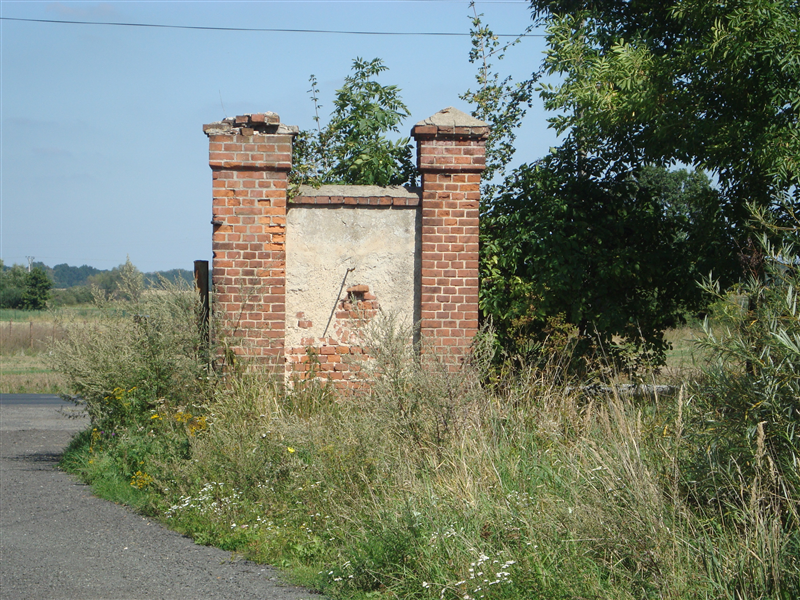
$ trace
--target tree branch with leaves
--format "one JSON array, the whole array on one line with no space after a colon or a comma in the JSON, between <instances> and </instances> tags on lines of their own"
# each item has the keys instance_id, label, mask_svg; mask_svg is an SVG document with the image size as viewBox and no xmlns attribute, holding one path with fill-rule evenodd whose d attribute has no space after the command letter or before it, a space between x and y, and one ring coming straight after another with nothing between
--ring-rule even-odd
<instances>
[{"instance_id":1,"label":"tree branch with leaves","mask_svg":"<svg viewBox=\"0 0 800 600\"><path fill-rule=\"evenodd\" d=\"M310 93L314 104L316 131L302 131L295 141L294 152L294 167L291 177L295 185L304 183L314 185L331 184L372 185L380 186L414 184L417 176L409 138L388 139L388 133L399 133L400 126L409 113L400 96L400 89L393 85L383 85L375 79L388 69L380 59L365 60L357 57L353 62L353 72L345 78L345 85L337 91L329 123L323 126L319 114L321 108L316 77L312 75Z\"/></svg>"}]
</instances>

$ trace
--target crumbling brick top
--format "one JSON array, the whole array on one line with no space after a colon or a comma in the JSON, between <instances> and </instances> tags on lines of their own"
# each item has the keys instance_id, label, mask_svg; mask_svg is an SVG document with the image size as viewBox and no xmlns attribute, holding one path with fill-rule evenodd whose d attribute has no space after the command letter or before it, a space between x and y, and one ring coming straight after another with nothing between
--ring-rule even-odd
<instances>
[{"instance_id":1,"label":"crumbling brick top","mask_svg":"<svg viewBox=\"0 0 800 600\"><path fill-rule=\"evenodd\" d=\"M418 206L420 202L420 193L418 189L399 186L383 187L379 186L341 185L324 185L317 188L305 185L300 187L298 194L291 200L291 205L343 205L382 206L387 207L396 206L409 207Z\"/></svg>"},{"instance_id":2,"label":"crumbling brick top","mask_svg":"<svg viewBox=\"0 0 800 600\"><path fill-rule=\"evenodd\" d=\"M255 132L273 134L297 134L300 129L296 126L291 126L282 124L278 115L273 112L263 112L265 113L247 114L229 118L216 122L203 125L203 131L208 135L217 135L221 134L232 135L251 135Z\"/></svg>"},{"instance_id":3,"label":"crumbling brick top","mask_svg":"<svg viewBox=\"0 0 800 600\"><path fill-rule=\"evenodd\" d=\"M453 107L448 107L417 123L412 130L412 136L416 138L440 135L485 139L489 133L489 125Z\"/></svg>"}]
</instances>

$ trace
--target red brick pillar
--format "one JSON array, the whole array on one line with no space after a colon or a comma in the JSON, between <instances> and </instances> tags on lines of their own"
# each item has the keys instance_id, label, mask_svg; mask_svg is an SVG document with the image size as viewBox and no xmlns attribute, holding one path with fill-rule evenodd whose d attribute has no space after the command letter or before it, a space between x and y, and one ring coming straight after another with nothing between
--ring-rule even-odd
<instances>
[{"instance_id":1,"label":"red brick pillar","mask_svg":"<svg viewBox=\"0 0 800 600\"><path fill-rule=\"evenodd\" d=\"M236 353L282 367L285 323L285 239L287 188L287 174L291 167L293 137L298 129L281 125L277 114L270 113L240 116L205 125L203 129L209 138L209 164L212 170L213 188L212 220L213 280L215 311L222 319L222 331L216 337L225 337Z\"/></svg>"},{"instance_id":2,"label":"red brick pillar","mask_svg":"<svg viewBox=\"0 0 800 600\"><path fill-rule=\"evenodd\" d=\"M487 124L451 107L443 110L415 125L411 133L417 142L418 166L422 179L421 302L420 313L422 342L443 356L461 356L466 353L478 328L478 292L479 208L481 173L485 167L485 143L490 129Z\"/></svg>"}]
</instances>

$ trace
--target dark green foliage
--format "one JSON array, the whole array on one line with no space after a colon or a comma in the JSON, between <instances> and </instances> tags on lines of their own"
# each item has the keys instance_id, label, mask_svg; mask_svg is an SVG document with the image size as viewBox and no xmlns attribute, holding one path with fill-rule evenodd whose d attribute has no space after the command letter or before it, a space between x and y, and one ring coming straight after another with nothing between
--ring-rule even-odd
<instances>
[{"instance_id":1,"label":"dark green foliage","mask_svg":"<svg viewBox=\"0 0 800 600\"><path fill-rule=\"evenodd\" d=\"M116 288L116 284L119 280L118 273L121 266L106 271L85 265L76 268L63 262L51 268L41 265L49 271L55 288L70 288L80 286L88 286L93 282L111 294ZM161 277L172 283L178 283L179 279L189 283L193 282L193 272L186 269L172 269L170 270L145 273L145 287L157 287Z\"/></svg>"},{"instance_id":2,"label":"dark green foliage","mask_svg":"<svg viewBox=\"0 0 800 600\"><path fill-rule=\"evenodd\" d=\"M87 286L89 277L101 273L99 269L86 265L79 267L72 267L65 263L53 266L52 271L52 277L55 288L68 288L76 286Z\"/></svg>"},{"instance_id":3,"label":"dark green foliage","mask_svg":"<svg viewBox=\"0 0 800 600\"><path fill-rule=\"evenodd\" d=\"M45 270L38 266L32 268L30 272L20 265L15 265L7 270L0 261L0 308L11 308L29 310L41 310L47 307L51 294L52 283Z\"/></svg>"},{"instance_id":4,"label":"dark green foliage","mask_svg":"<svg viewBox=\"0 0 800 600\"><path fill-rule=\"evenodd\" d=\"M25 285L22 296L22 308L29 310L40 310L45 309L50 298L50 291L52 287L52 283L44 270L39 267L34 267L27 275L25 279Z\"/></svg>"},{"instance_id":5,"label":"dark green foliage","mask_svg":"<svg viewBox=\"0 0 800 600\"><path fill-rule=\"evenodd\" d=\"M186 269L171 269L166 271L149 272L144 274L144 285L148 288L158 287L162 281L166 281L172 284L194 284L194 272Z\"/></svg>"},{"instance_id":6,"label":"dark green foliage","mask_svg":"<svg viewBox=\"0 0 800 600\"><path fill-rule=\"evenodd\" d=\"M483 210L481 309L494 320L502 346L511 353L531 354L548 338L571 336L579 354L590 353L600 346L621 357L627 354L625 368L631 367L630 358L661 364L664 358L663 330L678 324L686 310L697 310L704 302L694 281L713 267L735 263L718 198L705 179L695 174L646 168L635 174L609 172L599 160L584 158L582 174L576 173L577 151L564 147L537 163L519 167L505 183L496 200ZM723 275L730 279L730 268Z\"/></svg>"},{"instance_id":7,"label":"dark green foliage","mask_svg":"<svg viewBox=\"0 0 800 600\"><path fill-rule=\"evenodd\" d=\"M409 114L396 86L383 86L374 79L388 69L379 58L368 61L358 58L353 61L353 74L347 76L343 87L337 91L332 115L328 124L324 127L320 124L316 80L312 74L312 98L315 104L317 132L303 131L295 141L292 179L295 184L308 183L312 184L401 185L415 182L416 174L408 137L392 141L386 138L386 133L399 131L399 126Z\"/></svg>"},{"instance_id":8,"label":"dark green foliage","mask_svg":"<svg viewBox=\"0 0 800 600\"><path fill-rule=\"evenodd\" d=\"M767 501L779 504L787 523L800 526L798 498L800 453L800 317L797 294L800 287L800 222L796 220L793 228L778 230L763 210L756 215L767 231L782 238L781 246L772 246L766 233L761 240L761 268L726 294L715 282L706 287L717 299L714 312L715 328L707 327L707 338L701 343L714 356L695 391L700 420L693 429L694 447L703 449L697 460L704 471L696 477L694 485L699 496L706 499L725 495L751 501L756 490L747 489L757 481L768 490ZM711 466L712 476L706 471Z\"/></svg>"},{"instance_id":9,"label":"dark green foliage","mask_svg":"<svg viewBox=\"0 0 800 600\"><path fill-rule=\"evenodd\" d=\"M559 132L566 132L590 153L604 156L607 161L630 168L647 163L667 164L678 161L712 171L741 208L748 200L767 207L776 192L792 190L797 201L800 166L800 10L797 0L738 0L731 2L707 2L703 0L672 2L610 0L601 2L532 0L533 14L548 27L548 50L544 68L562 79L557 86L542 86L547 108L561 112L550 121Z\"/></svg>"},{"instance_id":10,"label":"dark green foliage","mask_svg":"<svg viewBox=\"0 0 800 600\"><path fill-rule=\"evenodd\" d=\"M7 285L2 285L0 288L0 308L8 308L19 309L24 305L22 299L24 288Z\"/></svg>"},{"instance_id":11,"label":"dark green foliage","mask_svg":"<svg viewBox=\"0 0 800 600\"><path fill-rule=\"evenodd\" d=\"M91 303L93 299L91 289L87 286L83 285L79 285L63 289L55 289L51 291L52 297L52 305L55 307Z\"/></svg>"},{"instance_id":12,"label":"dark green foliage","mask_svg":"<svg viewBox=\"0 0 800 600\"><path fill-rule=\"evenodd\" d=\"M22 296L24 292L27 274L27 270L21 265L14 265L8 269L0 260L0 308L23 308Z\"/></svg>"},{"instance_id":13,"label":"dark green foliage","mask_svg":"<svg viewBox=\"0 0 800 600\"><path fill-rule=\"evenodd\" d=\"M673 170L652 166L644 166L633 175L641 191L660 207L663 215L673 229L675 254L671 261L671 268L680 271L685 279L679 298L687 312L702 315L706 310L711 297L698 283L712 275L725 288L739 280L741 272L740 255L748 230L743 230L738 224L746 222L747 216L723 194L712 186L707 176L702 172L683 169Z\"/></svg>"},{"instance_id":14,"label":"dark green foliage","mask_svg":"<svg viewBox=\"0 0 800 600\"><path fill-rule=\"evenodd\" d=\"M711 273L725 286L737 280L741 271L736 254L747 253L746 200L753 198L768 206L773 192L791 185L796 102L782 108L788 120L766 118L775 113L775 98L797 96L792 77L782 82L759 61L753 73L738 70L731 37L753 19L754 1L738 12L726 4L707 10L727 14L725 23L699 19L705 3L682 3L678 6L615 2L531 2L534 17L547 25L550 47L541 69L564 77L559 86L541 85L546 107L557 112L550 124L567 138L554 154L532 165L522 166L501 184L483 186L483 243L481 304L484 315L492 318L503 347L512 354L538 349L545 339L583 354L620 340L613 353L658 363L665 358L661 330L680 321L684 313L704 313L709 296L695 282ZM480 93L466 97L477 104L473 114L491 123L498 145L488 144L487 163L502 173L514 149L509 146L539 72L519 86L493 73L489 59L505 52L476 15L470 59L479 64ZM794 16L771 12L773 41L782 39L791 55L797 47L785 37ZM701 172L667 170L678 161L714 170L723 186L720 193ZM717 77L748 80L741 90L725 87ZM711 29L717 33L723 52L708 40ZM750 99L739 96L751 87L758 88ZM773 143L781 143L783 148L766 157ZM714 64L712 77L702 69ZM751 51L743 46L735 51L743 55ZM771 42L760 41L761 53ZM738 131L732 123L743 119Z\"/></svg>"}]
</instances>

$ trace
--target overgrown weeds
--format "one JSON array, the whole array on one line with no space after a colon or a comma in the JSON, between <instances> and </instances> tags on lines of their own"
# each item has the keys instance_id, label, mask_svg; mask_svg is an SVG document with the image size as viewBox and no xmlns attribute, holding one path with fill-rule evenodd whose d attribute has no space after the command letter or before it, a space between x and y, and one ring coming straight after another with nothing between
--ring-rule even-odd
<instances>
[{"instance_id":1,"label":"overgrown weeds","mask_svg":"<svg viewBox=\"0 0 800 600\"><path fill-rule=\"evenodd\" d=\"M94 425L100 424L107 428L137 423L165 403L171 407L204 403L209 377L206 351L198 323L199 303L196 295L185 285L175 285L163 280L160 290L144 291L141 274L137 272L122 276L119 297L110 298L96 289L95 303L99 312L92 322L80 326L67 322L63 324L64 337L54 343L48 358L50 366L65 377L74 396L84 405Z\"/></svg>"},{"instance_id":2,"label":"overgrown weeds","mask_svg":"<svg viewBox=\"0 0 800 600\"><path fill-rule=\"evenodd\" d=\"M136 313L149 315L146 325L115 318L58 349L78 353L81 359L59 363L94 403L92 430L76 438L63 463L110 497L133 504L194 539L290 569L301 582L317 587L333 597L448 598L782 599L800 596L800 543L791 511L798 493L775 453L768 426L756 423L751 454L734 454L726 445L746 434L708 428L709 387L685 385L676 396L630 398L613 392L587 394L565 367L570 357L554 355L546 362L490 370L492 341L488 333L478 340L473 360L454 372L433 353L411 347L412 336L389 319L377 322L366 342L373 360L362 367L365 385L346 393L320 381L296 381L287 386L257 369L241 368L210 386L186 324L194 325L191 303L179 294L161 296L159 302L177 302L178 308L144 308L146 295L136 301ZM109 359L99 348L124 353Z\"/></svg>"}]
</instances>

